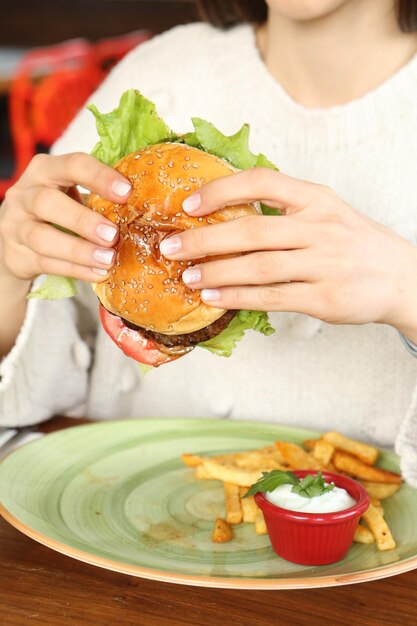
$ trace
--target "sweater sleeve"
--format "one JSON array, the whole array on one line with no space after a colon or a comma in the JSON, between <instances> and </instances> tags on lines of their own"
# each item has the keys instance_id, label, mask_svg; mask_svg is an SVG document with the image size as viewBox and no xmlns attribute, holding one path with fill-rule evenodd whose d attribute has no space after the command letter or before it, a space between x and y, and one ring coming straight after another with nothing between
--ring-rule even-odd
<instances>
[{"instance_id":1,"label":"sweater sleeve","mask_svg":"<svg viewBox=\"0 0 417 626\"><path fill-rule=\"evenodd\" d=\"M12 351L0 362L0 426L23 426L37 423L60 413L74 413L81 410L86 398L90 350L81 338L76 325L77 311L75 301L66 299L58 301L29 300L25 319Z\"/></svg>"}]
</instances>

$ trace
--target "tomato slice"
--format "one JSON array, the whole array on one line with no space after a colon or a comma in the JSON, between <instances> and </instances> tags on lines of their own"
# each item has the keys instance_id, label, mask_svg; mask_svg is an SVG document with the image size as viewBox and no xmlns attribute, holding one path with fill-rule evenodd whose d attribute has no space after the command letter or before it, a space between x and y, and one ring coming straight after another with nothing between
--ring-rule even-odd
<instances>
[{"instance_id":1,"label":"tomato slice","mask_svg":"<svg viewBox=\"0 0 417 626\"><path fill-rule=\"evenodd\" d=\"M100 303L99 308L100 319L104 329L110 337L126 355L135 360L147 365L157 367L162 364L175 360L182 355L169 355L160 351L156 342L146 338L139 332L129 328L125 325L121 318L108 312Z\"/></svg>"}]
</instances>

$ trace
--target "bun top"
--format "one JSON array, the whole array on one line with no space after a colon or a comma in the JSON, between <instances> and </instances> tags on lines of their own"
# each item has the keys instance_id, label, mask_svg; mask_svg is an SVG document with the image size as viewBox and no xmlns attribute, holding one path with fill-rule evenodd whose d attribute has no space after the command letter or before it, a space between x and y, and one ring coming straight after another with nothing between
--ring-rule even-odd
<instances>
[{"instance_id":1,"label":"bun top","mask_svg":"<svg viewBox=\"0 0 417 626\"><path fill-rule=\"evenodd\" d=\"M109 311L142 328L169 335L190 333L205 327L217 320L226 311L207 306L200 298L200 292L189 288L182 282L182 273L189 266L209 260L187 261L171 261L162 256L159 250L161 240L184 230L227 221L258 212L254 205L247 204L228 207L204 217L191 217L182 210L182 201L208 181L234 173L235 169L225 161L201 150L177 143L166 143L154 145L128 155L118 162L114 167L132 183L132 191L126 204L114 204L94 194L89 195L88 206L104 215L118 226L120 235L117 243L115 264L107 281L95 284L93 288L104 307Z\"/></svg>"}]
</instances>

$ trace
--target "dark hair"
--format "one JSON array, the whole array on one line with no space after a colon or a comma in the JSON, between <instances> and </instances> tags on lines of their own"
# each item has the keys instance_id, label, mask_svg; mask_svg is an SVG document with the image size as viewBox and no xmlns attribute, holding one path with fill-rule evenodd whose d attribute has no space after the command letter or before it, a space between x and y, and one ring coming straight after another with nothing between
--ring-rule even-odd
<instances>
[{"instance_id":1,"label":"dark hair","mask_svg":"<svg viewBox=\"0 0 417 626\"><path fill-rule=\"evenodd\" d=\"M266 20L267 14L267 5L265 0L197 0L199 11L203 19L218 27L226 28L243 22L262 23ZM397 18L399 26L403 32L412 32L417 31L417 0L396 0L397 6Z\"/></svg>"}]
</instances>

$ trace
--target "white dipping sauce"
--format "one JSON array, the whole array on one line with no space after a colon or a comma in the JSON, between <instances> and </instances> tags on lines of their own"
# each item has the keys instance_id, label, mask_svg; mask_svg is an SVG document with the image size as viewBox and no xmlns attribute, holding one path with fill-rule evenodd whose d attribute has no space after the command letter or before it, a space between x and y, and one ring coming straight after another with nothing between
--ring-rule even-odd
<instances>
[{"instance_id":1,"label":"white dipping sauce","mask_svg":"<svg viewBox=\"0 0 417 626\"><path fill-rule=\"evenodd\" d=\"M352 507L356 502L345 489L336 486L331 490L319 496L305 497L292 492L292 485L288 484L279 485L274 491L264 493L267 500L275 505L289 510L310 513L327 513L340 511Z\"/></svg>"}]
</instances>

